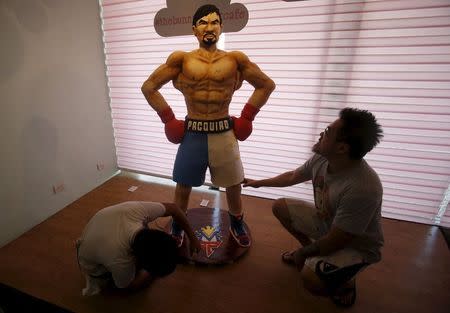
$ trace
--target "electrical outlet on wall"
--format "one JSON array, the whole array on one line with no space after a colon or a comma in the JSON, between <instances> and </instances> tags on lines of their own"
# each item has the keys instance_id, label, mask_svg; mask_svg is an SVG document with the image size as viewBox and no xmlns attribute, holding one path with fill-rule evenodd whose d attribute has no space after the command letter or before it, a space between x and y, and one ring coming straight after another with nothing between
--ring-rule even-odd
<instances>
[{"instance_id":1,"label":"electrical outlet on wall","mask_svg":"<svg viewBox=\"0 0 450 313\"><path fill-rule=\"evenodd\" d=\"M52 186L53 192L55 194L62 192L65 188L64 183L60 182L61 183L55 184Z\"/></svg>"},{"instance_id":2,"label":"electrical outlet on wall","mask_svg":"<svg viewBox=\"0 0 450 313\"><path fill-rule=\"evenodd\" d=\"M98 171L102 171L104 168L104 163L100 161L100 162L97 163L97 169Z\"/></svg>"}]
</instances>

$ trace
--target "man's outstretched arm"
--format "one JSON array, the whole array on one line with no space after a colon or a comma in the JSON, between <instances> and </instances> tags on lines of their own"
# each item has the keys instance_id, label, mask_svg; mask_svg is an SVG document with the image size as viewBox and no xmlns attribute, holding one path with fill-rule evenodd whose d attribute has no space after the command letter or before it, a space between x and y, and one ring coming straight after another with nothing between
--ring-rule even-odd
<instances>
[{"instance_id":1,"label":"man's outstretched arm","mask_svg":"<svg viewBox=\"0 0 450 313\"><path fill-rule=\"evenodd\" d=\"M247 178L244 179L243 184L244 187L252 187L256 188L261 187L285 187L290 186L307 181L308 179L300 169L289 171L273 177L271 178L263 179L259 180L255 180Z\"/></svg>"}]
</instances>

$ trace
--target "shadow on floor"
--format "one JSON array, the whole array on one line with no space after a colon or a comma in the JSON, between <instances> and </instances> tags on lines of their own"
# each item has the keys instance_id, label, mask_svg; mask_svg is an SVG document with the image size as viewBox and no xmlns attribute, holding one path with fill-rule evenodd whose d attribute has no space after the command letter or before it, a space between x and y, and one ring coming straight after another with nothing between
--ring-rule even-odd
<instances>
[{"instance_id":1,"label":"shadow on floor","mask_svg":"<svg viewBox=\"0 0 450 313\"><path fill-rule=\"evenodd\" d=\"M0 313L11 313L34 312L59 313L72 313L72 312L59 307L55 305L31 296L24 293L16 289L10 287L0 283Z\"/></svg>"}]
</instances>

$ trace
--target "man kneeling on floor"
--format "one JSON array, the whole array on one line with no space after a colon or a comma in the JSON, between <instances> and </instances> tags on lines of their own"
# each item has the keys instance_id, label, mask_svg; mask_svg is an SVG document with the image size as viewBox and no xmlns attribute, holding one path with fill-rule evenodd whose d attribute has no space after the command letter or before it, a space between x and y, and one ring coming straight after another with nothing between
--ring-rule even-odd
<instances>
[{"instance_id":1,"label":"man kneeling on floor","mask_svg":"<svg viewBox=\"0 0 450 313\"><path fill-rule=\"evenodd\" d=\"M162 231L148 228L148 223L159 217L170 216L177 222L186 233L190 242L190 250L191 254L200 250L200 244L188 222L185 215L175 204L151 202L129 201L104 208L95 214L88 223L76 244L78 264L86 279L86 288L82 290L83 295L94 295L109 285L130 290L136 290L146 286L155 278L166 276L174 271L177 263L178 257L176 241L168 234Z\"/></svg>"},{"instance_id":2,"label":"man kneeling on floor","mask_svg":"<svg viewBox=\"0 0 450 313\"><path fill-rule=\"evenodd\" d=\"M244 179L244 187L261 187L265 186L284 187L312 180L315 204L298 199L282 198L275 201L273 205L273 213L281 223L302 245L299 249L285 253L281 256L283 261L297 266L305 287L314 294L330 296L337 305L350 306L356 301L355 275L369 264L377 262L381 259L380 249L384 242L381 223L382 186L378 175L363 158L379 141L382 136L382 129L370 112L346 107L340 113L338 119L321 132L319 140L311 149L315 154L301 166L296 169L268 179L258 180Z\"/></svg>"}]
</instances>

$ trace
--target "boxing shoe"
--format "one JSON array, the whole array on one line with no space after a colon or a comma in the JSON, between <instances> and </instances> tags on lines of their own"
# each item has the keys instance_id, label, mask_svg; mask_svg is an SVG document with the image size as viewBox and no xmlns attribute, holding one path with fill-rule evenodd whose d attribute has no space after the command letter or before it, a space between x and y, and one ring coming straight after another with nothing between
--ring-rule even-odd
<instances>
[{"instance_id":1,"label":"boxing shoe","mask_svg":"<svg viewBox=\"0 0 450 313\"><path fill-rule=\"evenodd\" d=\"M250 246L251 244L250 236L249 236L244 223L243 222L243 215L237 216L233 215L229 212L228 212L230 219L230 226L229 230L231 234L234 239L238 244L240 246L245 248Z\"/></svg>"}]
</instances>

